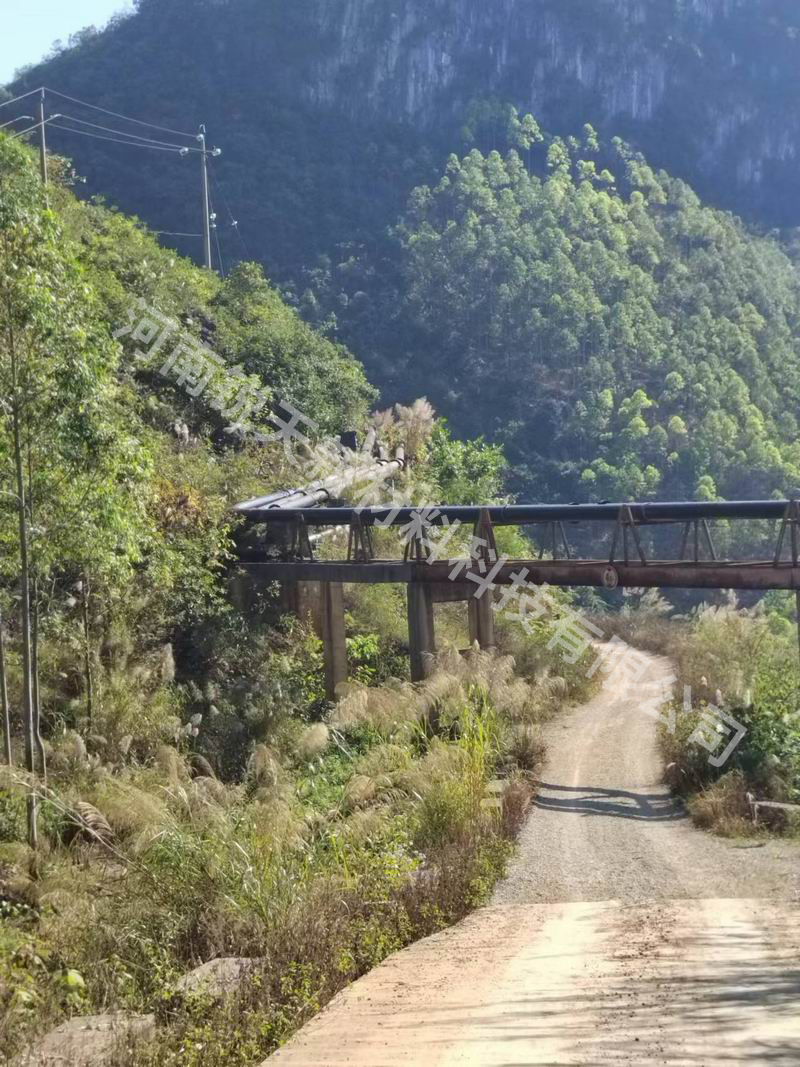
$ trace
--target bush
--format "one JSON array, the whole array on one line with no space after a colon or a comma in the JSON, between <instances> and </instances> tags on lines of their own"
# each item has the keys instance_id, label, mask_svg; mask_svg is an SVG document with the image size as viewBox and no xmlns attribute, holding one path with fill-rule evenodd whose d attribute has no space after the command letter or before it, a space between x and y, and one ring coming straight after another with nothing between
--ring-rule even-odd
<instances>
[{"instance_id":1,"label":"bush","mask_svg":"<svg viewBox=\"0 0 800 1067\"><path fill-rule=\"evenodd\" d=\"M689 799L690 814L698 826L707 829L713 829L728 836L748 835L755 832L747 799L748 784L743 772L734 770L724 775L711 785L703 789Z\"/></svg>"},{"instance_id":2,"label":"bush","mask_svg":"<svg viewBox=\"0 0 800 1067\"><path fill-rule=\"evenodd\" d=\"M25 801L21 793L8 790L0 787L0 842L16 842L25 840Z\"/></svg>"},{"instance_id":3,"label":"bush","mask_svg":"<svg viewBox=\"0 0 800 1067\"><path fill-rule=\"evenodd\" d=\"M262 1059L343 986L399 948L454 921L488 897L509 856L511 840L526 814L531 785L519 776L489 797L487 784L512 761L508 744L513 726L526 738L535 688L515 678L510 659L475 652L466 657L444 654L441 671L423 684L359 688L338 704L332 722L285 733L286 747L255 745L243 783L231 786L205 775L191 780L185 759L173 748L163 747L147 766L98 767L90 776L80 770L74 784L106 816L115 832L112 852L91 840L81 846L79 866L56 849L43 876L42 893L58 905L47 918L47 938L60 964L77 970L86 978L85 1011L156 1009L168 1024L154 1043L131 1054L130 1064L233 1064ZM176 1001L172 990L180 973L202 961L231 954L258 961L240 994L202 1007ZM3 1034L3 1051L15 1051L38 1024L33 1014L14 1034ZM326 738L326 745L308 744L309 732Z\"/></svg>"}]
</instances>

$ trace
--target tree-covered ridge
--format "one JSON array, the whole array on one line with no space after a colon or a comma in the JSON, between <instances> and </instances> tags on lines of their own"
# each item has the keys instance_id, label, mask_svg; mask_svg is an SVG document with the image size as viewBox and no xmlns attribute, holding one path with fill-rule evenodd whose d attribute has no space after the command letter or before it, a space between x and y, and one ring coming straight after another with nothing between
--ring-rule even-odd
<instances>
[{"instance_id":1,"label":"tree-covered ridge","mask_svg":"<svg viewBox=\"0 0 800 1067\"><path fill-rule=\"evenodd\" d=\"M419 350L438 354L424 366L428 392L460 426L468 424L507 444L509 457L526 498L758 497L786 491L800 481L798 430L800 288L793 266L774 241L752 237L736 218L704 206L686 184L652 168L618 141L608 168L589 127L582 144L554 139L548 143L544 173L531 173L518 151L452 157L439 184L416 189L396 235L401 248L405 335L414 339L404 365L414 389Z\"/></svg>"},{"instance_id":2,"label":"tree-covered ridge","mask_svg":"<svg viewBox=\"0 0 800 1067\"><path fill-rule=\"evenodd\" d=\"M320 256L336 257L339 244L375 241L417 183L429 180L451 151L463 151L460 133L473 102L496 99L536 111L549 128L576 133L587 120L608 136L621 133L658 164L689 181L712 203L734 208L752 221L788 227L796 225L797 145L800 139L794 110L784 105L796 94L799 38L795 5L787 0L542 0L497 5L477 0L304 0L138 0L134 14L114 17L105 30L81 30L44 61L25 68L10 88L17 93L45 84L79 99L191 133L202 120L224 153L216 168L251 255L264 264L271 278L297 283ZM139 214L158 230L197 233L197 173L190 163L63 131L53 126L48 133L56 149L73 157L91 192L105 194L125 212ZM218 202L220 243L226 264L244 253ZM51 109L84 120L104 121L66 100ZM199 257L198 241L176 237L181 252ZM484 152L498 146L491 127L478 145Z\"/></svg>"},{"instance_id":3,"label":"tree-covered ridge","mask_svg":"<svg viewBox=\"0 0 800 1067\"><path fill-rule=\"evenodd\" d=\"M227 419L207 393L191 397L172 376L136 358L137 340L118 333L141 302L175 324L174 347L180 335L205 343L231 372L237 367L268 400L255 428L267 429L268 410L284 398L294 403L327 433L364 425L374 393L360 367L344 349L315 332L269 288L256 264L240 264L224 281L165 250L135 220L73 198L64 161L50 159L51 185L44 191L31 150L2 136L0 145L0 638L6 637L13 707L34 710L33 744L79 721L113 736L130 733L135 741L153 720L176 710L180 700L153 668L166 646L194 648L203 627L219 632L230 612L225 593L236 522L230 508L236 501L297 478L278 444L266 447L226 430ZM177 656L177 671L203 673L194 651L188 659ZM149 708L139 723L134 708Z\"/></svg>"},{"instance_id":4,"label":"tree-covered ridge","mask_svg":"<svg viewBox=\"0 0 800 1067\"><path fill-rule=\"evenodd\" d=\"M347 653L354 689L347 704L326 699L321 643L308 616L287 615L277 584L238 573L234 549L233 502L308 478L277 441L226 432L229 416L167 372L174 334L153 362L142 357L155 335L119 332L140 302L176 323L185 343L204 341L268 399L291 399L326 432L365 425L373 391L349 353L306 326L267 284L257 265L242 264L224 281L165 250L135 220L74 200L63 161L50 158L50 184L44 188L33 151L0 135L0 1056L5 1063L27 1058L27 1046L63 1021L104 1012L149 1013L170 1004L143 1042L113 1048L119 1065L255 1065L346 984L410 941L438 930L489 896L529 801L528 776L542 756L538 720L590 686L574 665L555 681L559 660L546 635L504 630L509 654L517 645L529 664L530 685L515 675L513 655L455 651L467 643L466 619L453 618L447 662L428 688L408 683L407 614L402 588L356 586L347 593ZM504 463L497 446L456 441L423 400L372 416L383 443L404 442L415 461L392 483L398 491L468 500L499 496ZM180 975L222 955L252 959L257 968L225 997L182 995L176 984ZM502 817L485 805L488 784L502 774ZM321 548L344 555L342 536ZM266 430L268 406L252 420ZM432 880L415 872L447 871Z\"/></svg>"}]
</instances>

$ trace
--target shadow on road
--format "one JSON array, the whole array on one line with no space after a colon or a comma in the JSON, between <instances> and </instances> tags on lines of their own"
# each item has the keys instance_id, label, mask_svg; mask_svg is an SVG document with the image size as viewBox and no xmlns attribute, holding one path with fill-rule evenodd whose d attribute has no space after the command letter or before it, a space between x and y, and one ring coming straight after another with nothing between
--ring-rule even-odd
<instances>
[{"instance_id":1,"label":"shadow on road","mask_svg":"<svg viewBox=\"0 0 800 1067\"><path fill-rule=\"evenodd\" d=\"M655 822L664 821L673 821L686 818L686 812L680 801L663 792L643 792L587 786L577 786L571 787L544 782L538 782L539 791L534 802L535 807L546 810L585 815L598 815Z\"/></svg>"}]
</instances>

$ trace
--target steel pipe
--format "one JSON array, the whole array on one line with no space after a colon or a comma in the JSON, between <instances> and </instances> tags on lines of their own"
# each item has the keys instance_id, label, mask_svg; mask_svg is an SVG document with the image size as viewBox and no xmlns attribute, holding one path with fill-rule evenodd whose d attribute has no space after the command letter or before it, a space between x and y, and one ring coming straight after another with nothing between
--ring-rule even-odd
<instances>
[{"instance_id":1,"label":"steel pipe","mask_svg":"<svg viewBox=\"0 0 800 1067\"><path fill-rule=\"evenodd\" d=\"M536 504L481 507L472 506L430 505L424 510L432 525L443 525L445 520L449 522L475 523L484 512L495 526L558 522L616 522L624 508L635 523L643 525L701 520L726 519L779 520L783 518L789 505L787 500L753 501L618 503L562 505ZM294 506L292 501L280 502L274 507L262 507L257 500L235 508L251 522L264 523L302 520L308 525L347 525L359 520L363 525L408 525L420 513L420 507L391 508L387 507L326 507Z\"/></svg>"},{"instance_id":2,"label":"steel pipe","mask_svg":"<svg viewBox=\"0 0 800 1067\"><path fill-rule=\"evenodd\" d=\"M290 518L294 518L310 509L315 513L320 510L318 506L337 497L343 490L351 485L368 482L380 473L387 477L400 472L405 466L405 451L399 447L393 460L373 459L371 463L362 468L347 468L319 481L302 488L276 491L263 497L254 498L236 505L233 510L253 522L252 516L257 514L268 516L254 521L274 521L275 517L285 513ZM315 525L327 525L322 522Z\"/></svg>"},{"instance_id":3,"label":"steel pipe","mask_svg":"<svg viewBox=\"0 0 800 1067\"><path fill-rule=\"evenodd\" d=\"M507 562L492 572L491 582L496 585L511 584L514 575L524 569L528 570L528 581L538 585L546 583L559 586L593 586L601 588L714 588L747 590L800 589L800 567L763 561L744 563L701 563L673 561L655 561L646 565L639 563L609 563L605 561L543 561L530 559ZM434 583L439 589L451 584L465 595L474 595L485 575L471 564L462 571L457 581L449 583L450 563L424 563L378 560L367 562L323 561L261 562L243 560L241 565L254 577L267 581L330 581L346 583Z\"/></svg>"}]
</instances>

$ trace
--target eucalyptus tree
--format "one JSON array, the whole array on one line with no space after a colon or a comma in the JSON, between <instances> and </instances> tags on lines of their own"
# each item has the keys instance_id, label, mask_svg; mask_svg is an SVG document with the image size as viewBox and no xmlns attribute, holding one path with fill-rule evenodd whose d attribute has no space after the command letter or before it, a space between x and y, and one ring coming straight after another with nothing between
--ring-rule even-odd
<instances>
[{"instance_id":1,"label":"eucalyptus tree","mask_svg":"<svg viewBox=\"0 0 800 1067\"><path fill-rule=\"evenodd\" d=\"M137 489L148 466L146 451L127 430L114 372L118 349L101 320L90 285L44 198L32 157L26 148L4 139L0 143L0 453L2 492L3 577L18 585L23 711L26 768L31 776L46 774L40 726L37 675L38 614L37 591L44 581L74 574L121 574L136 559L147 530L144 504ZM36 846L36 789L30 788L28 800L29 844Z\"/></svg>"}]
</instances>

